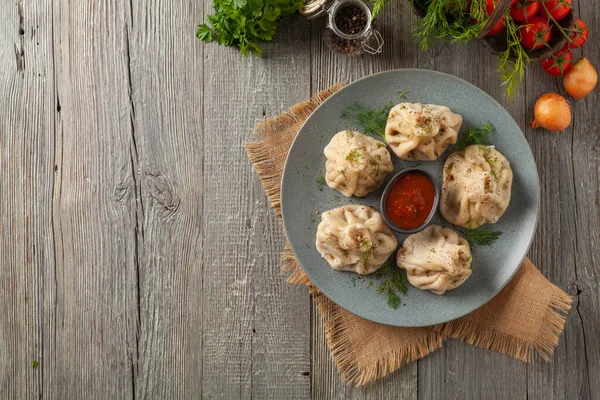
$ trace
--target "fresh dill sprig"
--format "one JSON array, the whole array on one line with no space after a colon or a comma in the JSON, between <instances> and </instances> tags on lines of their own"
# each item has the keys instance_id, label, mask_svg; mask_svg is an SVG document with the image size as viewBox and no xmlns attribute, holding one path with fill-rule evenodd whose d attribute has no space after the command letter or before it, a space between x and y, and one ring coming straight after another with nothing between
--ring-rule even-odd
<instances>
[{"instance_id":1,"label":"fresh dill sprig","mask_svg":"<svg viewBox=\"0 0 600 400\"><path fill-rule=\"evenodd\" d=\"M349 125L353 125L361 129L362 132L369 135L378 137L385 142L385 128L389 112L394 105L391 101L379 109L370 109L361 104L356 102L347 107L345 111L342 113L341 118L347 121Z\"/></svg>"},{"instance_id":2,"label":"fresh dill sprig","mask_svg":"<svg viewBox=\"0 0 600 400\"><path fill-rule=\"evenodd\" d=\"M378 272L378 276L387 275L387 276L380 284L376 291L379 294L384 294L387 298L388 305L396 310L401 303L400 297L397 292L400 292L400 294L405 295L407 291L407 286L408 282L406 278L399 268L395 267L388 261L382 265L382 266Z\"/></svg>"},{"instance_id":3,"label":"fresh dill sprig","mask_svg":"<svg viewBox=\"0 0 600 400\"><path fill-rule=\"evenodd\" d=\"M489 17L485 11L485 0L473 0L469 9L468 5L468 0L412 0L412 5L420 10L424 16L416 22L414 30L415 39L419 42L421 49L425 51L431 48L435 43L437 39L441 40L447 44L462 43L476 38L484 27ZM479 22L474 23L474 20Z\"/></svg>"},{"instance_id":4,"label":"fresh dill sprig","mask_svg":"<svg viewBox=\"0 0 600 400\"><path fill-rule=\"evenodd\" d=\"M479 145L488 146L492 144L489 138L489 134L495 129L492 123L488 121L487 123L483 125L478 128L474 128L469 125L467 129L462 135L456 145L457 150L461 150L470 145L475 144Z\"/></svg>"},{"instance_id":5,"label":"fresh dill sprig","mask_svg":"<svg viewBox=\"0 0 600 400\"><path fill-rule=\"evenodd\" d=\"M371 16L371 20L374 20L381 10L387 5L388 1L389 0L372 0L373 7L372 8Z\"/></svg>"},{"instance_id":6,"label":"fresh dill sprig","mask_svg":"<svg viewBox=\"0 0 600 400\"><path fill-rule=\"evenodd\" d=\"M506 94L509 99L514 99L517 89L523 78L525 70L530 63L529 57L522 45L519 39L519 28L507 9L505 16L506 24L507 46L506 50L498 54L498 71L503 86L506 86ZM515 59L511 60L512 55Z\"/></svg>"},{"instance_id":7,"label":"fresh dill sprig","mask_svg":"<svg viewBox=\"0 0 600 400\"><path fill-rule=\"evenodd\" d=\"M459 229L459 231L462 235L469 243L472 246L480 246L482 245L489 246L497 240L502 235L502 231L495 231L487 227L483 226L478 228L470 229Z\"/></svg>"}]
</instances>

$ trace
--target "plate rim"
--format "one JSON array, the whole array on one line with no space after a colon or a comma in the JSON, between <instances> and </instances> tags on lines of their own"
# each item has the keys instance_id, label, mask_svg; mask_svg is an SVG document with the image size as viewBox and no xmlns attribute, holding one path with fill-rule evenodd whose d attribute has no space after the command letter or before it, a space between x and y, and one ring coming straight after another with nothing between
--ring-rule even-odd
<instances>
[{"instance_id":1,"label":"plate rim","mask_svg":"<svg viewBox=\"0 0 600 400\"><path fill-rule=\"evenodd\" d=\"M403 68L377 72L360 78L345 85L329 96L311 112L298 131L287 153L281 179L280 201L281 215L286 240L290 247L298 264L314 286L330 300L343 309L357 316L376 323L400 327L421 327L430 326L457 320L481 308L499 294L514 277L528 254L537 232L541 209L541 183L535 158L530 145L522 129L509 112L495 99L481 88L457 76L434 70L418 68ZM527 144L527 149L534 166L534 172L538 188L536 198L536 211L533 232L527 244L525 253L520 262L518 267L514 269L507 280L499 287L497 291L488 297L480 304L451 319L436 321L425 324L390 324L382 321L373 316L355 312L345 308L332 299L328 293L315 284L310 274L297 256L294 244L287 237L288 225L286 221L284 209L284 196L286 175L288 179L292 174L289 170L289 158L300 137L301 133L316 111L325 106L334 98L341 95L346 89L364 80L371 79L377 76L415 71L421 73L440 75L457 81L468 86L487 97L509 118L515 123L520 134Z\"/></svg>"}]
</instances>

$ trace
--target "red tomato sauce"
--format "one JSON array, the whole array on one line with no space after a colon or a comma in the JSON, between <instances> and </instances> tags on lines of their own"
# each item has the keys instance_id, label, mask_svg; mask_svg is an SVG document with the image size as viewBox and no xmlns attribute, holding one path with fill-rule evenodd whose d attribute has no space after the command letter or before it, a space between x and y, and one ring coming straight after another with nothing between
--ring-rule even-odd
<instances>
[{"instance_id":1,"label":"red tomato sauce","mask_svg":"<svg viewBox=\"0 0 600 400\"><path fill-rule=\"evenodd\" d=\"M428 177L418 172L409 172L396 180L387 195L386 206L386 212L389 219L399 228L408 230L420 227L428 217L433 207L435 196L435 189L433 184Z\"/></svg>"}]
</instances>

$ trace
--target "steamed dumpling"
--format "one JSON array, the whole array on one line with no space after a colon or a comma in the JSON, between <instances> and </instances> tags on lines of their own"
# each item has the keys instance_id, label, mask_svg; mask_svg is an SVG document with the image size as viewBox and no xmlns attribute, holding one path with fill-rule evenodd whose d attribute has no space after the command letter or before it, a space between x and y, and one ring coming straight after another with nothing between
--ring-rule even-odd
<instances>
[{"instance_id":1,"label":"steamed dumpling","mask_svg":"<svg viewBox=\"0 0 600 400\"><path fill-rule=\"evenodd\" d=\"M444 175L442 192L440 204L440 211L444 218L453 224L468 228L476 228L487 223L496 223L503 214L510 203L513 173L508 160L492 146L470 145L464 150L451 154L444 165Z\"/></svg>"},{"instance_id":2,"label":"steamed dumpling","mask_svg":"<svg viewBox=\"0 0 600 400\"><path fill-rule=\"evenodd\" d=\"M385 139L397 156L404 160L436 160L447 148L451 144L455 144L462 122L462 116L454 113L447 107L438 105L415 103L400 103L391 109L388 118L385 131Z\"/></svg>"},{"instance_id":3,"label":"steamed dumpling","mask_svg":"<svg viewBox=\"0 0 600 400\"><path fill-rule=\"evenodd\" d=\"M397 255L397 264L399 268L406 270L408 280L411 285L422 290L428 290L436 294L444 294L447 290L451 290L463 284L471 274L471 254L470 247L467 241L452 230L438 225L430 225L422 231L408 236L405 240Z\"/></svg>"},{"instance_id":4,"label":"steamed dumpling","mask_svg":"<svg viewBox=\"0 0 600 400\"><path fill-rule=\"evenodd\" d=\"M360 274L368 274L377 271L395 250L398 244L394 235L390 229L384 222L380 213L370 207L359 205L348 205L322 213L322 220L318 227L316 238L316 247L319 252L335 270L353 271Z\"/></svg>"},{"instance_id":5,"label":"steamed dumpling","mask_svg":"<svg viewBox=\"0 0 600 400\"><path fill-rule=\"evenodd\" d=\"M383 142L358 132L347 130L336 134L325 148L324 153L327 158L325 179L328 186L339 191L346 197L355 196L362 197L375 190L381 186L387 174L393 171L393 167L390 154Z\"/></svg>"}]
</instances>

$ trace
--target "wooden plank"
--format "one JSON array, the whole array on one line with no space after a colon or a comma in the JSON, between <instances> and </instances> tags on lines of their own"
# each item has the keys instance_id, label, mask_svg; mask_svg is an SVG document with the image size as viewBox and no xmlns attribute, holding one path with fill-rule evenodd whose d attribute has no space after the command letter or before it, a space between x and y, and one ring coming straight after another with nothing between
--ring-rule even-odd
<instances>
[{"instance_id":1,"label":"wooden plank","mask_svg":"<svg viewBox=\"0 0 600 400\"><path fill-rule=\"evenodd\" d=\"M203 16L203 4L195 1L171 2L141 0L133 2L126 19L124 45L126 50L129 81L122 90L130 95L132 132L127 144L134 173L132 200L135 205L135 259L138 282L137 297L139 312L129 316L129 325L139 330L132 352L135 398L197 398L202 392L202 327L203 313L211 310L203 300L202 258L205 250L202 235L204 179L203 174L203 157L204 133L202 125L203 103L203 49L194 35L194 26Z\"/></svg>"},{"instance_id":2,"label":"wooden plank","mask_svg":"<svg viewBox=\"0 0 600 400\"><path fill-rule=\"evenodd\" d=\"M377 26L384 38L385 44L382 54L373 56L347 57L334 53L327 48L322 39L325 23L323 19L313 21L311 31L311 44L312 72L311 85L314 92L321 90L341 81L350 82L370 74L390 69L416 67L417 47L414 45L410 29L399 29L410 25L414 19L408 1L390 2L378 19ZM402 368L385 379L376 382L364 389L357 389L344 385L331 358L324 336L324 329L315 305L312 305L312 361L313 365L312 386L313 399L417 399L417 363L412 363Z\"/></svg>"},{"instance_id":3,"label":"wooden plank","mask_svg":"<svg viewBox=\"0 0 600 400\"><path fill-rule=\"evenodd\" d=\"M136 340L137 301L135 212L135 178L132 171L130 145L132 139L126 42L126 11L119 2L97 3L55 3L53 10L53 54L56 106L55 123L53 217L56 269L54 278L44 282L55 287L55 303L44 317L54 322L53 331L44 331L43 343L54 343L54 351L43 367L45 395L52 398L77 399L85 392L89 398L119 398L132 397L132 361Z\"/></svg>"},{"instance_id":4,"label":"wooden plank","mask_svg":"<svg viewBox=\"0 0 600 400\"><path fill-rule=\"evenodd\" d=\"M596 112L598 97L597 91L581 102L572 101L573 125L561 134L527 130L527 136L534 150L542 183L542 216L531 255L542 271L551 281L575 296L573 308L568 319L556 353L551 363L539 363L528 366L528 394L530 399L600 398L600 385L595 377L600 373L600 345L592 338L600 336L600 290L597 283L599 272L600 248L596 239L600 236L599 194L600 188L598 177L600 170L600 137L595 128L600 120ZM533 105L540 94L550 91L558 91L567 97L561 81L549 78L538 68L531 68L528 74L527 96L528 114L531 115ZM579 1L576 11L590 26L590 35L599 34L597 24L600 20L597 9L592 2ZM574 60L582 53L596 66L600 63L598 52L600 45L591 40L583 49L573 51Z\"/></svg>"},{"instance_id":5,"label":"wooden plank","mask_svg":"<svg viewBox=\"0 0 600 400\"><path fill-rule=\"evenodd\" d=\"M470 399L493 398L504 399L508 398L515 399L525 398L527 385L525 364L504 355L484 350L455 341L447 341L444 347L418 362L419 366L418 385L419 398L428 399L440 399L453 398ZM525 101L524 84L513 102L505 98L504 91L496 77L496 59L481 44L473 42L463 46L439 47L428 53L419 54L419 67L431 69L452 74L476 85L488 93L503 105L523 129L525 125L524 105Z\"/></svg>"},{"instance_id":6,"label":"wooden plank","mask_svg":"<svg viewBox=\"0 0 600 400\"><path fill-rule=\"evenodd\" d=\"M208 210L203 218L203 303L210 311L203 315L203 364L202 395L207 398L306 398L310 395L309 324L309 299L306 289L287 284L279 273L279 255L283 245L283 236L258 180L247 159L243 144L256 138L249 129L257 120L275 115L293 104L309 97L310 59L306 42L308 35L308 23L300 18L293 18L287 21L260 58L240 56L235 50L209 45L205 47L204 79L205 85L204 139L206 152L204 163L204 209ZM205 8L210 11L210 0L205 0Z\"/></svg>"},{"instance_id":7,"label":"wooden plank","mask_svg":"<svg viewBox=\"0 0 600 400\"><path fill-rule=\"evenodd\" d=\"M530 253L533 261L546 276L562 288L567 288L569 284L575 282L575 235L565 235L561 232L577 232L574 225L576 209L570 205L575 203L574 185L572 171L572 145L573 129L557 134L527 129L526 134L535 156L540 176L542 190L540 219L536 236ZM563 339L568 339L571 344L568 348L561 343L551 363L538 363L528 366L528 393L531 398L544 399L564 398L567 394L565 390L570 384L571 379L564 379L567 375L567 368L576 372L576 376L581 376L581 368L586 365L576 358L582 355L581 331L579 324L573 324L575 315L571 314L567 322ZM528 82L534 83L527 87L528 103L527 115L531 116L533 104L538 96L544 92L560 90L555 79L548 78L537 68L531 68L527 75ZM568 394L579 398L579 390ZM561 182L560 191L556 191L556 182ZM572 376L572 383L576 384L577 378Z\"/></svg>"},{"instance_id":8,"label":"wooden plank","mask_svg":"<svg viewBox=\"0 0 600 400\"><path fill-rule=\"evenodd\" d=\"M41 397L50 387L44 379L51 368L53 344L48 333L52 331L54 300L54 256L51 208L53 173L54 95L51 34L52 26L50 3L45 1L31 1L0 5L0 68L2 75L0 82L0 201L3 211L0 216L0 397L6 399Z\"/></svg>"}]
</instances>

